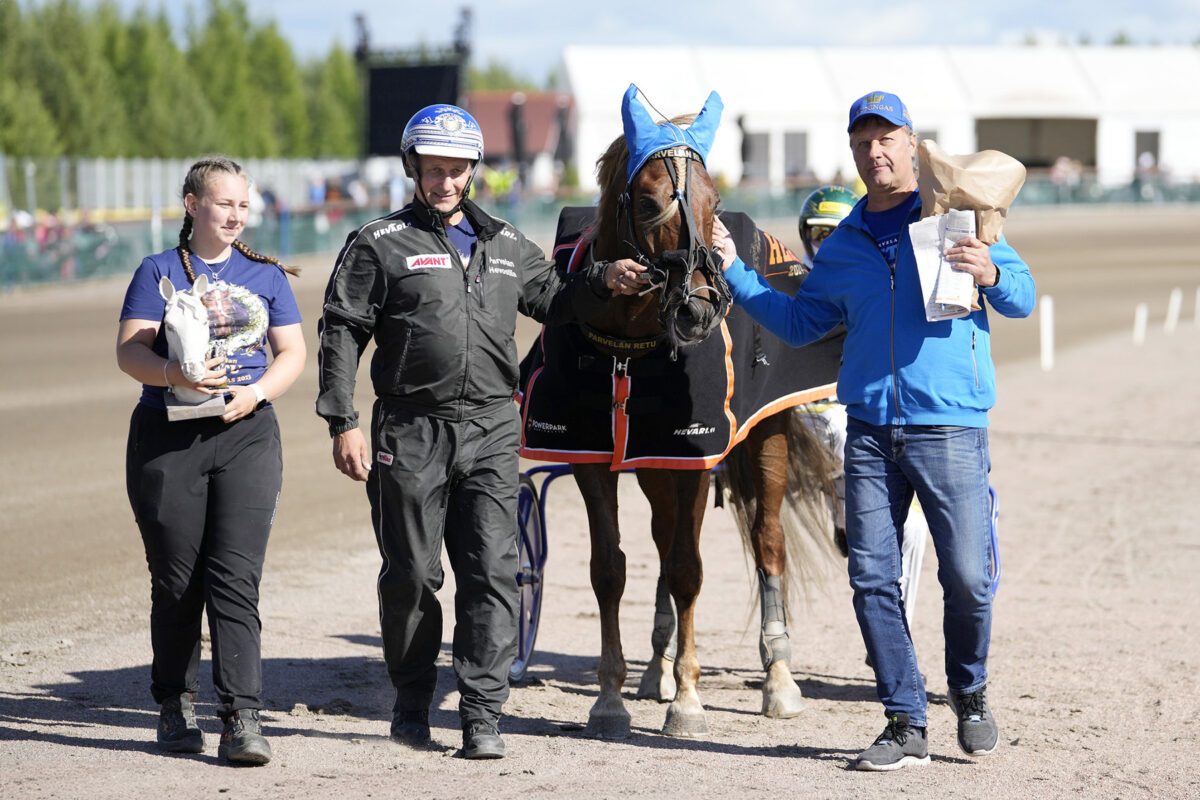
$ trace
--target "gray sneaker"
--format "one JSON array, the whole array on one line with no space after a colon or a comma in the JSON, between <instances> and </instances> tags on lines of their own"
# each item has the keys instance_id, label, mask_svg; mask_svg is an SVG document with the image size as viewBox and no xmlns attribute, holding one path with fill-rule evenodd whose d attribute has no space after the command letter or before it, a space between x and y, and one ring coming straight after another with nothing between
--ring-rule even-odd
<instances>
[{"instance_id":1,"label":"gray sneaker","mask_svg":"<svg viewBox=\"0 0 1200 800\"><path fill-rule=\"evenodd\" d=\"M871 746L856 758L855 766L858 770L873 771L891 771L910 766L924 765L930 763L927 748L926 732L924 728L910 726L908 714L898 713L890 718L884 730Z\"/></svg>"},{"instance_id":2,"label":"gray sneaker","mask_svg":"<svg viewBox=\"0 0 1200 800\"><path fill-rule=\"evenodd\" d=\"M193 705L194 699L191 693L186 692L177 696L165 698L161 706L157 732L157 740L162 750L175 753L202 753L204 749L204 736L197 723Z\"/></svg>"},{"instance_id":3,"label":"gray sneaker","mask_svg":"<svg viewBox=\"0 0 1200 800\"><path fill-rule=\"evenodd\" d=\"M230 762L255 765L267 764L272 755L269 743L262 735L258 709L241 709L231 713L224 721L224 727L220 739L218 755Z\"/></svg>"},{"instance_id":4,"label":"gray sneaker","mask_svg":"<svg viewBox=\"0 0 1200 800\"><path fill-rule=\"evenodd\" d=\"M953 691L948 692L950 706L958 719L958 729L957 738L959 746L967 755L980 756L991 753L996 747L998 740L998 727L988 705L985 686L974 692L962 695Z\"/></svg>"}]
</instances>

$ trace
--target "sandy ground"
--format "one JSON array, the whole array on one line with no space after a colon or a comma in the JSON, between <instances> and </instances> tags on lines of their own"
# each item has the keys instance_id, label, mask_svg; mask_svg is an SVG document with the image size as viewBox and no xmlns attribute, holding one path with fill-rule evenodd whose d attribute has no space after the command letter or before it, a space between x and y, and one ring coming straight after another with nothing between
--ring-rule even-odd
<instances>
[{"instance_id":1,"label":"sandy ground","mask_svg":"<svg viewBox=\"0 0 1200 800\"><path fill-rule=\"evenodd\" d=\"M207 655L199 708L210 746L201 756L161 756L154 745L155 708L149 694L148 580L142 550L123 488L123 447L136 387L115 368L112 346L124 280L0 296L0 351L8 380L0 388L0 789L5 798L170 796L341 797L721 796L801 793L815 797L873 797L892 792L969 798L1200 797L1195 745L1200 735L1200 605L1193 585L1200 554L1193 504L1200 473L1200 337L1191 305L1200 279L1200 210L1014 213L1007 232L1058 309L1058 361L1050 373L1039 369L1037 319L995 322L1001 394L992 418L993 482L1001 498L1002 583L997 597L989 695L1001 727L1001 746L987 759L969 760L957 750L942 674L936 560L930 547L917 603L915 637L931 690L931 766L887 775L855 773L846 765L883 727L842 573L836 572L792 610L793 671L809 701L800 717L778 722L759 716L757 636L749 565L727 512L709 511L702 543L706 572L696 625L711 736L697 741L660 736L665 706L631 698L648 654L656 562L634 482L624 482L622 513L630 577L622 613L634 734L623 743L589 740L580 731L594 696L599 623L588 580L586 518L570 479L553 484L548 511L550 546L546 608L530 679L513 690L502 725L510 755L499 762L468 762L453 756L459 744L454 684L446 664L432 716L438 752L409 753L386 740L391 695L380 653L373 579L378 562L362 489L333 471L324 426L312 413L316 359L278 407L285 441L285 487L262 584L266 725L276 758L264 768L234 770L219 763ZM311 342L329 258L315 258L296 284ZM1172 335L1162 331L1168 291L1184 288L1184 321ZM1148 302L1151 324L1145 345L1131 343L1133 305Z\"/></svg>"}]
</instances>

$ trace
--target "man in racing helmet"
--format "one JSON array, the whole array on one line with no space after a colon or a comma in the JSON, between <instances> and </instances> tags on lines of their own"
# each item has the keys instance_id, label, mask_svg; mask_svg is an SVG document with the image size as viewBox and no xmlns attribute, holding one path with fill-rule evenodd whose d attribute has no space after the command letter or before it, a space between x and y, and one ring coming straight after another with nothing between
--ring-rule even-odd
<instances>
[{"instance_id":1,"label":"man in racing helmet","mask_svg":"<svg viewBox=\"0 0 1200 800\"><path fill-rule=\"evenodd\" d=\"M801 208L799 219L799 230L809 267L820 244L850 212L859 199L851 190L839 185L827 185L818 188L808 195Z\"/></svg>"},{"instance_id":2,"label":"man in racing helmet","mask_svg":"<svg viewBox=\"0 0 1200 800\"><path fill-rule=\"evenodd\" d=\"M483 160L484 146L482 133L478 124L468 112L454 105L436 105L423 109L412 117L403 132L401 146L406 174L416 182L415 195L417 200L438 213L453 225L462 217L462 202L468 197L472 181ZM457 167L454 179L448 187L442 179ZM470 162L465 169L461 163L449 164L445 162L459 162L464 159Z\"/></svg>"},{"instance_id":3,"label":"man in racing helmet","mask_svg":"<svg viewBox=\"0 0 1200 800\"><path fill-rule=\"evenodd\" d=\"M418 110L403 131L402 146L406 171L416 184L412 203L351 233L330 276L319 329L319 391L316 410L329 424L335 466L351 479L365 481L382 564L377 583L384 656L395 691L391 739L410 748L431 745L429 711L434 695L443 631L441 606L435 594L442 584L443 542L456 579L453 662L458 684L464 757L476 759L504 757L498 726L516 648L518 595L516 583L520 420L513 399L519 375L514 336L518 311L548 325L590 319L603 310L614 293L632 294L640 289L634 261L601 262L562 277L540 249L510 224L488 215L467 197L485 145L477 121L461 107L442 104ZM369 374L376 394L370 448L359 426L353 398L360 356L372 338L377 343Z\"/></svg>"}]
</instances>

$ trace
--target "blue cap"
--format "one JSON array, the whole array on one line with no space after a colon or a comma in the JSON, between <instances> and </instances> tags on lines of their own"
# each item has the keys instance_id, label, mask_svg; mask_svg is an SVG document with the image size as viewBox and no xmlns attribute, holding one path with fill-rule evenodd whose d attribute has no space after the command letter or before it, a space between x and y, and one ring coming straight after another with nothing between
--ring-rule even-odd
<instances>
[{"instance_id":1,"label":"blue cap","mask_svg":"<svg viewBox=\"0 0 1200 800\"><path fill-rule=\"evenodd\" d=\"M912 120L907 108L901 100L894 94L883 92L871 92L856 100L850 108L847 132L851 131L858 120L864 116L871 115L879 116L895 125L913 127Z\"/></svg>"}]
</instances>

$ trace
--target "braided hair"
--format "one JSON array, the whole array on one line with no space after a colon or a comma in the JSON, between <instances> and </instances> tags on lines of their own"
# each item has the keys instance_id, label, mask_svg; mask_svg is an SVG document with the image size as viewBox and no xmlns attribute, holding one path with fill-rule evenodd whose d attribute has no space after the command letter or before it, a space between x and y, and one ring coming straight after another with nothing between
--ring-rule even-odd
<instances>
[{"instance_id":1,"label":"braided hair","mask_svg":"<svg viewBox=\"0 0 1200 800\"><path fill-rule=\"evenodd\" d=\"M189 194L202 197L207 190L210 179L214 173L222 172L246 178L246 174L239 164L224 156L210 156L202 159L193 164L186 175L180 196L184 198ZM191 254L189 243L193 228L193 218L185 208L184 220L180 230L177 248L187 277L194 284L196 276L191 263ZM300 269L283 265L278 259L258 253L253 250L239 239L234 241L232 246L250 260L260 263L276 265L289 274L296 276L300 274Z\"/></svg>"}]
</instances>

